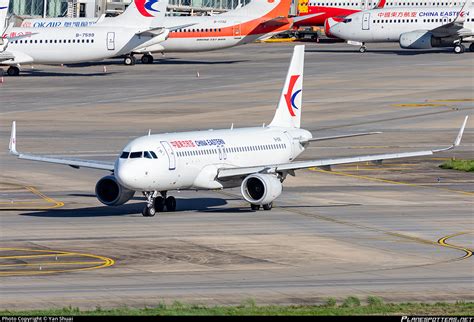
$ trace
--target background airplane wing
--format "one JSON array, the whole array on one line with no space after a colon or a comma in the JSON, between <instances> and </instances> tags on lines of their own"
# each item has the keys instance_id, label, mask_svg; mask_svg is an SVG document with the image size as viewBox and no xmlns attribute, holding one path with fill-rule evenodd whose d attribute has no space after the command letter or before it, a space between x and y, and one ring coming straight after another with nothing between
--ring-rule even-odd
<instances>
[{"instance_id":1,"label":"background airplane wing","mask_svg":"<svg viewBox=\"0 0 474 322\"><path fill-rule=\"evenodd\" d=\"M113 171L114 169L114 162L99 161L89 160L76 159L64 158L59 158L19 153L16 149L16 123L17 122L13 121L10 141L9 148L9 152L14 155L21 159L36 161L51 163L67 165L77 169L81 167L88 168Z\"/></svg>"},{"instance_id":2,"label":"background airplane wing","mask_svg":"<svg viewBox=\"0 0 474 322\"><path fill-rule=\"evenodd\" d=\"M295 170L304 169L314 167L326 167L334 165L371 161L380 162L384 160L431 155L435 153L452 149L460 144L461 140L468 118L468 116L466 116L457 136L453 144L447 148L419 151L394 153L373 155L369 155L328 159L301 161L273 165L235 168L227 168L219 169L217 177L218 179L222 179L245 176L254 173L264 173L291 172Z\"/></svg>"},{"instance_id":3,"label":"background airplane wing","mask_svg":"<svg viewBox=\"0 0 474 322\"><path fill-rule=\"evenodd\" d=\"M452 36L469 36L473 35L472 29L464 28L464 22L465 24L467 14L471 5L471 1L466 1L454 20L451 22L433 29L430 31L433 35L433 36L442 38Z\"/></svg>"}]
</instances>

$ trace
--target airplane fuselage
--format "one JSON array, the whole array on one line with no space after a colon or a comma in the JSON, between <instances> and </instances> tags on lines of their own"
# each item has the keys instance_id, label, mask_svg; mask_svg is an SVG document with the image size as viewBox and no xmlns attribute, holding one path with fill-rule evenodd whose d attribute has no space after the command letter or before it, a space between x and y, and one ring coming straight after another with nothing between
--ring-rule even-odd
<instances>
[{"instance_id":1,"label":"airplane fuselage","mask_svg":"<svg viewBox=\"0 0 474 322\"><path fill-rule=\"evenodd\" d=\"M274 35L289 29L290 23L278 25L261 23L268 20L267 18L254 18L250 19L244 16L223 15L209 16L175 17L169 16L165 17L163 24L164 28L172 28L178 26L193 25L188 27L170 32L168 39L158 44L137 50L134 52L189 52L217 50L250 43L256 40L269 38ZM40 29L73 27L82 25L89 26L94 24L96 20L85 18L56 18L52 19L35 19L26 21L22 24L36 30ZM107 24L109 18L105 18L104 24Z\"/></svg>"},{"instance_id":2,"label":"airplane fuselage","mask_svg":"<svg viewBox=\"0 0 474 322\"><path fill-rule=\"evenodd\" d=\"M12 28L5 37L21 37L9 41L7 50L15 55L15 60L6 62L9 64L18 63L27 63L31 62L48 64L71 63L100 60L129 53L133 49L145 45L149 42L153 44L161 40L159 37L143 36L137 35L137 28L109 27L92 26L94 27L68 28Z\"/></svg>"},{"instance_id":3,"label":"airplane fuselage","mask_svg":"<svg viewBox=\"0 0 474 322\"><path fill-rule=\"evenodd\" d=\"M117 179L123 186L135 191L195 189L216 189L234 187L241 185L241 180L221 181L217 179L218 169L275 164L280 164L292 161L305 150L299 141L311 138L311 133L306 130L295 128L263 127L215 130L161 134L139 137L126 145L121 156L116 160L114 173Z\"/></svg>"},{"instance_id":4,"label":"airplane fuselage","mask_svg":"<svg viewBox=\"0 0 474 322\"><path fill-rule=\"evenodd\" d=\"M424 30L428 31L452 22L457 16L462 7L453 7L451 8L414 8L382 9L370 10L354 14L347 17L345 22L338 23L330 28L330 32L335 36L343 39L361 42L398 42L402 34L413 31ZM465 13L467 18L464 24L464 28L473 30L473 15L472 10Z\"/></svg>"}]
</instances>

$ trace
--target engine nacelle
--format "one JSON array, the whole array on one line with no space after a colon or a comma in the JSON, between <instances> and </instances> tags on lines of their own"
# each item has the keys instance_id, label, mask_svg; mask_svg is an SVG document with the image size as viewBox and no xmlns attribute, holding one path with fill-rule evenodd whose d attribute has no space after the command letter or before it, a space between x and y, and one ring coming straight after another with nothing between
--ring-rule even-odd
<instances>
[{"instance_id":1,"label":"engine nacelle","mask_svg":"<svg viewBox=\"0 0 474 322\"><path fill-rule=\"evenodd\" d=\"M252 204L259 205L263 205L271 203L274 200L281 194L282 190L282 185L280 181L277 176L269 174L260 174L258 173L247 176L243 181L241 185L241 192L245 200Z\"/></svg>"},{"instance_id":2,"label":"engine nacelle","mask_svg":"<svg viewBox=\"0 0 474 322\"><path fill-rule=\"evenodd\" d=\"M115 177L110 175L102 178L97 182L95 189L96 196L99 201L104 204L108 206L116 206L121 205L125 203L131 199L134 195L135 191L126 188L120 185Z\"/></svg>"},{"instance_id":3,"label":"engine nacelle","mask_svg":"<svg viewBox=\"0 0 474 322\"><path fill-rule=\"evenodd\" d=\"M406 49L428 49L432 48L432 35L430 32L422 31L412 31L414 32L409 32L401 34L399 39L400 47Z\"/></svg>"}]
</instances>

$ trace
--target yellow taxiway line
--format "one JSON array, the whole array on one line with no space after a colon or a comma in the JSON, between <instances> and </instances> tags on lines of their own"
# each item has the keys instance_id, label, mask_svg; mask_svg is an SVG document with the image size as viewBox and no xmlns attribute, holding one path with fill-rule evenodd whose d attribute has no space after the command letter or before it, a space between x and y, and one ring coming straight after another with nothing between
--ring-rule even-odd
<instances>
[{"instance_id":1,"label":"yellow taxiway line","mask_svg":"<svg viewBox=\"0 0 474 322\"><path fill-rule=\"evenodd\" d=\"M29 258L60 257L75 257L90 258L94 260L90 261L76 261L54 262L11 264L0 264L0 268L7 267L38 266L40 270L33 270L25 271L27 270L9 271L0 271L0 277L11 276L22 276L71 272L99 269L102 268L109 267L115 264L114 260L110 258L98 255L82 253L70 252L51 250L43 250L20 248L0 248L0 251L15 251L28 252L30 253L35 252L40 253L35 255L27 254L29 255L16 255L0 256L0 261L4 259ZM55 265L59 266L72 265L87 265L86 267L82 267L69 269L52 269L50 268L42 270L43 266L53 266Z\"/></svg>"},{"instance_id":2,"label":"yellow taxiway line","mask_svg":"<svg viewBox=\"0 0 474 322\"><path fill-rule=\"evenodd\" d=\"M471 233L469 232L461 232L459 233L453 234L439 239L437 242L439 245L450 248L460 250L465 252L464 256L457 259L458 260L466 259L472 256L474 251L469 248L452 244L447 243L446 241L451 238L462 235Z\"/></svg>"},{"instance_id":3,"label":"yellow taxiway line","mask_svg":"<svg viewBox=\"0 0 474 322\"><path fill-rule=\"evenodd\" d=\"M10 210L19 209L18 205L20 205L21 210L45 210L57 208L64 206L64 203L56 200L47 196L38 190L34 187L30 186L23 187L40 198L44 201L53 205L45 206L31 206L38 203L40 201L18 201L4 202L0 202L0 210ZM26 207L23 205L32 205Z\"/></svg>"}]
</instances>

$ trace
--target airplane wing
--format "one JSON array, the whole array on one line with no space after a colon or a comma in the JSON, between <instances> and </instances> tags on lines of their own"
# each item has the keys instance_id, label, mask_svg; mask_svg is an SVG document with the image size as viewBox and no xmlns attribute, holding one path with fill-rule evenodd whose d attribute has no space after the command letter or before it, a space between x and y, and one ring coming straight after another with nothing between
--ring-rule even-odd
<instances>
[{"instance_id":1,"label":"airplane wing","mask_svg":"<svg viewBox=\"0 0 474 322\"><path fill-rule=\"evenodd\" d=\"M326 13L324 12L320 12L318 13L312 14L300 16L295 17L291 18L293 19L293 23L298 23L298 22L313 18L318 16L323 15Z\"/></svg>"},{"instance_id":2,"label":"airplane wing","mask_svg":"<svg viewBox=\"0 0 474 322\"><path fill-rule=\"evenodd\" d=\"M149 36L154 37L159 35L165 32L166 28L162 27L153 27L155 28L151 28L144 31L137 32L136 35L141 36Z\"/></svg>"},{"instance_id":3,"label":"airplane wing","mask_svg":"<svg viewBox=\"0 0 474 322\"><path fill-rule=\"evenodd\" d=\"M372 135L376 134L380 134L383 132L361 132L363 133L359 133L340 135L336 136L318 137L300 141L301 144L305 144L313 142L329 140L338 139L355 137L362 136Z\"/></svg>"},{"instance_id":4,"label":"airplane wing","mask_svg":"<svg viewBox=\"0 0 474 322\"><path fill-rule=\"evenodd\" d=\"M114 169L114 162L113 162L86 160L65 158L59 158L19 153L16 149L16 123L15 120L12 124L11 139L10 137L9 150L10 154L14 155L21 159L36 161L51 163L67 165L77 169L82 168L80 167L88 168L113 171Z\"/></svg>"},{"instance_id":5,"label":"airplane wing","mask_svg":"<svg viewBox=\"0 0 474 322\"><path fill-rule=\"evenodd\" d=\"M435 153L450 150L460 145L461 139L469 116L466 116L457 136L454 142L451 146L444 148L420 151L393 153L387 154L369 155L350 157L344 157L331 159L327 159L303 161L271 165L249 167L231 168L225 168L219 169L217 177L219 179L229 179L244 176L255 173L273 173L284 172L291 173L295 170L317 167L326 167L336 165L369 161L378 162L389 159L395 159L431 155Z\"/></svg>"},{"instance_id":6,"label":"airplane wing","mask_svg":"<svg viewBox=\"0 0 474 322\"><path fill-rule=\"evenodd\" d=\"M262 24L266 25L267 26L279 26L284 25L290 23L290 19L284 16L280 16L262 22Z\"/></svg>"}]
</instances>

